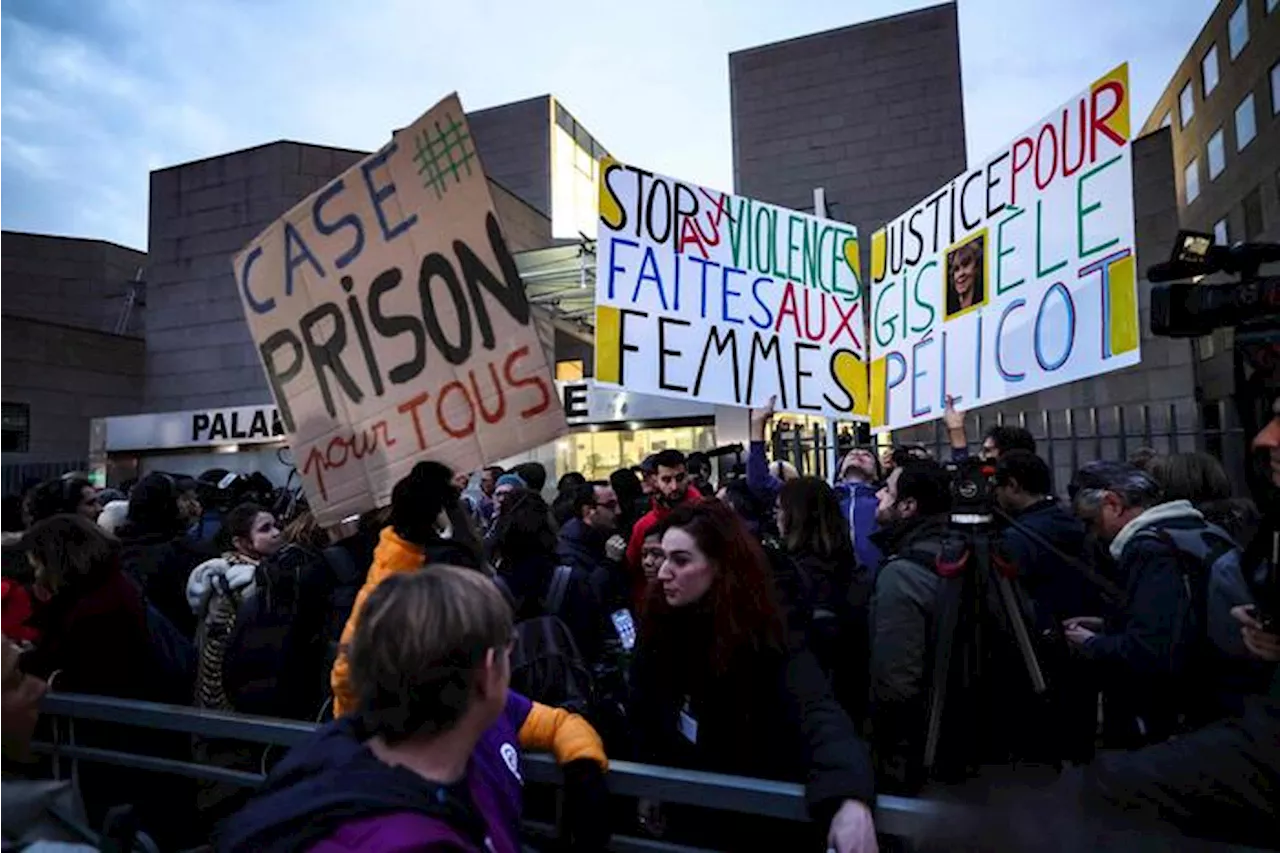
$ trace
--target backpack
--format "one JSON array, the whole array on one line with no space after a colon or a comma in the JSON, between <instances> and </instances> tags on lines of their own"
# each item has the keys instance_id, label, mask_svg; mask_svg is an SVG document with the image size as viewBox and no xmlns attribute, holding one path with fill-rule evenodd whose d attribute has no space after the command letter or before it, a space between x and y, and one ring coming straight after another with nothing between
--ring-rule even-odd
<instances>
[{"instance_id":1,"label":"backpack","mask_svg":"<svg viewBox=\"0 0 1280 853\"><path fill-rule=\"evenodd\" d=\"M1218 652L1233 657L1248 658L1248 653L1243 644L1238 622L1230 615L1232 607L1253 602L1242 565L1242 551L1229 534L1218 526L1206 523L1205 527L1194 529L1145 529L1137 537L1159 540L1177 552L1183 571L1184 584L1192 609L1189 615L1196 629Z\"/></svg>"},{"instance_id":2,"label":"backpack","mask_svg":"<svg viewBox=\"0 0 1280 853\"><path fill-rule=\"evenodd\" d=\"M573 571L568 565L555 568L543 606L544 615L522 621L515 626L515 642L511 654L511 688L533 700L581 714L590 713L594 697L594 685L591 671L582 658L572 634L559 616Z\"/></svg>"}]
</instances>

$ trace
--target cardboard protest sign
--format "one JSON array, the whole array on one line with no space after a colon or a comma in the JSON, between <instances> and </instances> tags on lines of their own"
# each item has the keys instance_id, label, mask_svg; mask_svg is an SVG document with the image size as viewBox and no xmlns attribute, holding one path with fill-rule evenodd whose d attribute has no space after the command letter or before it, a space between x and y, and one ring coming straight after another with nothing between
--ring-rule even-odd
<instances>
[{"instance_id":1,"label":"cardboard protest sign","mask_svg":"<svg viewBox=\"0 0 1280 853\"><path fill-rule=\"evenodd\" d=\"M777 394L779 409L852 419L867 412L863 298L858 276L858 244L854 227L669 178L607 159L602 165L597 257L595 381L635 392L737 406L758 406Z\"/></svg>"},{"instance_id":2,"label":"cardboard protest sign","mask_svg":"<svg viewBox=\"0 0 1280 853\"><path fill-rule=\"evenodd\" d=\"M971 408L1135 365L1140 359L1127 65L1120 65L1046 117L987 162L964 173L871 236L871 421L876 430L909 426L940 417L948 394L956 397L958 409Z\"/></svg>"},{"instance_id":3,"label":"cardboard protest sign","mask_svg":"<svg viewBox=\"0 0 1280 853\"><path fill-rule=\"evenodd\" d=\"M233 268L245 311L313 510L325 526L388 501L392 486L420 460L433 459L463 471L550 441L566 431L565 419L522 282L495 215L488 184L456 94L444 99L390 142L289 211L236 256Z\"/></svg>"}]
</instances>

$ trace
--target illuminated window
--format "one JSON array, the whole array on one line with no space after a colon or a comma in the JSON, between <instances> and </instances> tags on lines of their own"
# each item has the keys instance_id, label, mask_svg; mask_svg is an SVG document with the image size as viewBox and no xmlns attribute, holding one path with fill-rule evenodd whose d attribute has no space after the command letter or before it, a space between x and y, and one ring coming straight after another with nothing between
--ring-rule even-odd
<instances>
[{"instance_id":1,"label":"illuminated window","mask_svg":"<svg viewBox=\"0 0 1280 853\"><path fill-rule=\"evenodd\" d=\"M1230 17L1228 27L1229 48L1230 56L1234 61L1249 42L1248 4L1247 0L1240 0L1239 4Z\"/></svg>"},{"instance_id":2,"label":"illuminated window","mask_svg":"<svg viewBox=\"0 0 1280 853\"><path fill-rule=\"evenodd\" d=\"M1225 170L1225 155L1222 129L1220 127L1208 141L1206 149L1207 153L1208 173L1211 180L1215 179Z\"/></svg>"},{"instance_id":3,"label":"illuminated window","mask_svg":"<svg viewBox=\"0 0 1280 853\"><path fill-rule=\"evenodd\" d=\"M1207 98L1216 87L1219 80L1219 64L1216 43L1209 48L1203 58L1201 64L1203 97Z\"/></svg>"},{"instance_id":4,"label":"illuminated window","mask_svg":"<svg viewBox=\"0 0 1280 853\"><path fill-rule=\"evenodd\" d=\"M1189 204L1195 200L1199 195L1200 191L1199 184L1198 161L1194 159L1189 162L1184 171L1185 203Z\"/></svg>"},{"instance_id":5,"label":"illuminated window","mask_svg":"<svg viewBox=\"0 0 1280 853\"><path fill-rule=\"evenodd\" d=\"M594 235L597 227L598 203L599 160L606 152L557 102L556 122L552 130L552 237L573 239L583 234Z\"/></svg>"},{"instance_id":6,"label":"illuminated window","mask_svg":"<svg viewBox=\"0 0 1280 853\"><path fill-rule=\"evenodd\" d=\"M570 381L583 379L584 373L584 364L582 360L565 360L556 363L556 379L562 381Z\"/></svg>"},{"instance_id":7,"label":"illuminated window","mask_svg":"<svg viewBox=\"0 0 1280 853\"><path fill-rule=\"evenodd\" d=\"M1251 92L1240 103L1236 109L1235 114L1236 146L1238 151L1242 150L1252 141L1256 134L1256 121L1254 107L1254 98Z\"/></svg>"},{"instance_id":8,"label":"illuminated window","mask_svg":"<svg viewBox=\"0 0 1280 853\"><path fill-rule=\"evenodd\" d=\"M24 453L29 452L30 427L29 406L25 403L15 403L5 402L2 406L2 430L0 430L0 448L3 452Z\"/></svg>"},{"instance_id":9,"label":"illuminated window","mask_svg":"<svg viewBox=\"0 0 1280 853\"><path fill-rule=\"evenodd\" d=\"M576 431L556 443L556 469L559 474L575 471L581 472L588 480L607 479L613 471L633 465L647 456L668 448L675 448L687 453L697 450L709 450L715 446L715 432L714 425L631 430Z\"/></svg>"},{"instance_id":10,"label":"illuminated window","mask_svg":"<svg viewBox=\"0 0 1280 853\"><path fill-rule=\"evenodd\" d=\"M1188 82L1183 88L1179 95L1179 119L1181 128L1186 128L1194 116L1194 96L1192 83Z\"/></svg>"},{"instance_id":11,"label":"illuminated window","mask_svg":"<svg viewBox=\"0 0 1280 853\"><path fill-rule=\"evenodd\" d=\"M1215 244L1221 246L1225 246L1229 245L1229 239L1228 224L1226 218L1218 220L1214 225L1213 230Z\"/></svg>"}]
</instances>

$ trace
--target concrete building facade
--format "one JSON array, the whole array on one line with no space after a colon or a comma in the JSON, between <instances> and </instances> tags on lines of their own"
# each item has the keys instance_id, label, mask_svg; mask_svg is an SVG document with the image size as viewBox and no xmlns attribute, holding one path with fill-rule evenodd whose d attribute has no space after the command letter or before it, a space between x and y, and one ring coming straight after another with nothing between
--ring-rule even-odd
<instances>
[{"instance_id":1,"label":"concrete building facade","mask_svg":"<svg viewBox=\"0 0 1280 853\"><path fill-rule=\"evenodd\" d=\"M914 12L738 52L730 56L734 138L735 189L740 193L799 209L812 209L812 189L825 187L830 217L853 223L863 239L967 168L956 5L947 3ZM1110 435L1100 450L1112 456L1137 445L1115 439L1120 432L1139 432L1143 417L1157 435L1173 421L1187 428L1196 418L1191 352L1187 342L1153 338L1149 330L1149 285L1139 282L1142 323L1142 363L1134 368L1070 384L982 408L971 415L971 437L997 420L1024 421L1036 434L1057 436L1046 448L1061 478L1077 460L1067 449L1069 432ZM1139 269L1165 258L1180 221L1174 179L1174 154L1167 131L1134 144L1135 235ZM941 438L939 422L893 433L894 441L935 443ZM864 277L870 252L863 250Z\"/></svg>"},{"instance_id":2,"label":"concrete building facade","mask_svg":"<svg viewBox=\"0 0 1280 853\"><path fill-rule=\"evenodd\" d=\"M146 297L140 281L147 255L136 250L103 241L4 231L0 236L4 288L0 335L3 339L3 461L5 466L72 462L85 459L91 418L137 412L142 402L142 314Z\"/></svg>"},{"instance_id":3,"label":"concrete building facade","mask_svg":"<svg viewBox=\"0 0 1280 853\"><path fill-rule=\"evenodd\" d=\"M1280 240L1280 3L1275 0L1220 0L1177 68L1141 129L1143 135L1166 127L1172 142L1172 167L1177 187L1178 220L1182 228L1215 235L1218 244ZM1236 386L1241 357L1230 329L1222 329L1195 341L1196 383L1204 404L1211 407L1236 395L1266 396ZM1242 410L1269 409L1270 399L1242 400ZM1226 281L1221 275L1208 282Z\"/></svg>"},{"instance_id":4,"label":"concrete building facade","mask_svg":"<svg viewBox=\"0 0 1280 853\"><path fill-rule=\"evenodd\" d=\"M231 268L231 256L287 210L359 161L367 152L282 141L155 171L151 175L145 404L147 412L262 404L270 401L270 394L244 319ZM557 196L552 159L557 111L575 122L549 95L468 115L477 147L490 179L494 203L514 252L546 246L552 241L553 201ZM604 150L587 134L588 145Z\"/></svg>"},{"instance_id":5,"label":"concrete building facade","mask_svg":"<svg viewBox=\"0 0 1280 853\"><path fill-rule=\"evenodd\" d=\"M935 7L732 53L729 57L735 192L798 210L813 210L813 188L825 188L829 217L855 225L860 235L869 234L966 168L966 155L957 14L954 2Z\"/></svg>"}]
</instances>

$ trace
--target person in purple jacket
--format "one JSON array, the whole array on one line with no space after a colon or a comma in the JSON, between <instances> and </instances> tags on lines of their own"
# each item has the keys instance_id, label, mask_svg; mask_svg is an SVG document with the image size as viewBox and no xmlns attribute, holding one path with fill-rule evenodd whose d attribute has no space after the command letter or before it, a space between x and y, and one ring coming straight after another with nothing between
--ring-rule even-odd
<instances>
[{"instance_id":1,"label":"person in purple jacket","mask_svg":"<svg viewBox=\"0 0 1280 853\"><path fill-rule=\"evenodd\" d=\"M351 646L351 682L357 698L355 711L320 729L311 740L295 749L271 772L257 797L224 824L215 843L218 851L341 853L345 851L495 853L518 853L522 803L521 747L552 749L566 774L568 823L577 849L602 849L607 842L607 793L602 779L606 761L599 736L581 717L539 704L509 690L512 621L509 608L493 581L477 571L433 564L428 570L390 576L369 596Z\"/></svg>"},{"instance_id":2,"label":"person in purple jacket","mask_svg":"<svg viewBox=\"0 0 1280 853\"><path fill-rule=\"evenodd\" d=\"M876 519L877 466L874 453L856 447L844 456L839 465L840 476L834 485L843 515L848 522L858 565L868 571L873 580L882 560L880 549L871 538L879 529ZM783 485L783 478L774 474L767 461L765 443L765 429L775 415L776 398L772 397L764 407L750 411L750 442L746 467L747 486L753 496L765 506L773 506Z\"/></svg>"}]
</instances>

